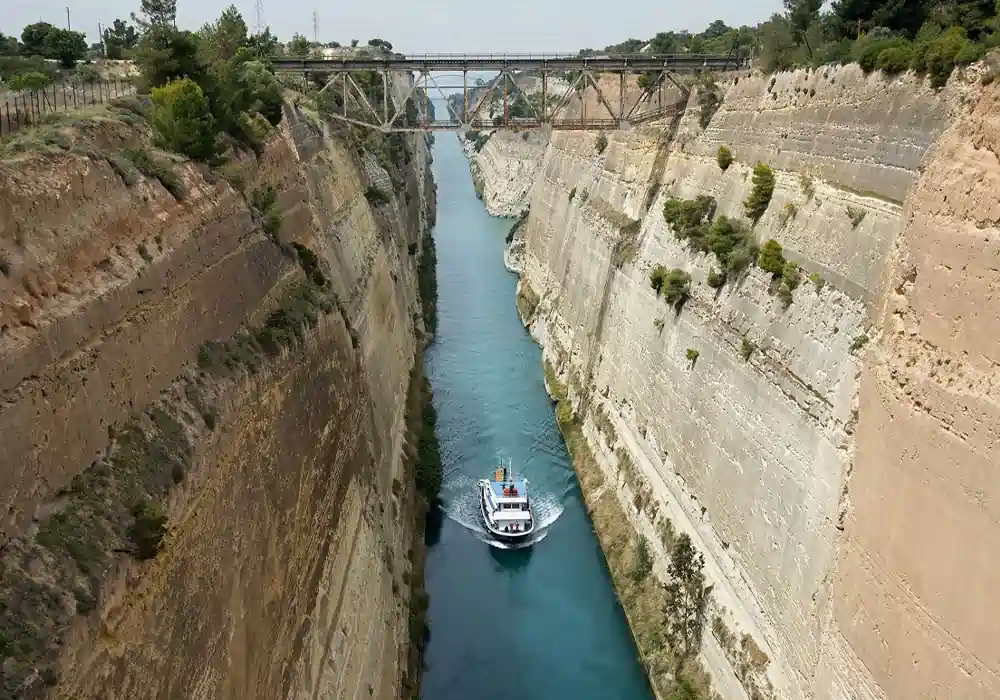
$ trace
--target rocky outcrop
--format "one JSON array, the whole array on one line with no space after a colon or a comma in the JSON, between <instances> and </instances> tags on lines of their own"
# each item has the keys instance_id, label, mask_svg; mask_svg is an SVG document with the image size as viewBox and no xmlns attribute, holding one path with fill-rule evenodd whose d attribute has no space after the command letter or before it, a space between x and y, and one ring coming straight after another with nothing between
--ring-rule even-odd
<instances>
[{"instance_id":1,"label":"rocky outcrop","mask_svg":"<svg viewBox=\"0 0 1000 700\"><path fill-rule=\"evenodd\" d=\"M474 142L461 135L463 149L470 158L473 179L477 184L477 192L491 215L501 217L517 217L527 208L529 190L537 177L547 142L547 135L543 132L527 132L514 133L503 131L492 132L482 151L475 151Z\"/></svg>"},{"instance_id":2,"label":"rocky outcrop","mask_svg":"<svg viewBox=\"0 0 1000 700\"><path fill-rule=\"evenodd\" d=\"M434 206L427 144L423 136L410 137L389 172L309 113L287 105L284 120L256 155L247 155L218 171L152 151L141 119L117 106L95 120L59 127L61 148L23 153L0 162L0 398L0 428L6 456L1 474L5 537L0 555L0 655L3 667L1 697L150 698L400 697L416 684L410 637L420 632L421 567L422 507L414 482L412 431L419 427L420 372L413 369L425 334L417 274Z\"/></svg>"},{"instance_id":3,"label":"rocky outcrop","mask_svg":"<svg viewBox=\"0 0 1000 700\"><path fill-rule=\"evenodd\" d=\"M990 442L971 425L988 425L988 355L957 327L947 351L940 340L922 337L933 310L913 310L914 281L883 288L883 271L905 243L929 260L928 246L956 246L920 234L922 224L942 235L960 220L959 258L983 254L973 267L954 258L914 282L943 285L942 275L958 275L948 298L965 299L958 277L987 295L998 274L984 262L991 252L989 215L972 216L990 189L969 142L988 152L985 109L976 138L952 136L956 155L920 172L925 156L979 89L975 75L936 93L912 75L891 81L850 66L774 75L731 76L720 109L702 130L697 100L673 129L647 127L610 135L608 147L598 154L595 133L553 133L530 193L530 217L512 245L522 246L518 307L541 346L551 375L566 386L565 404L634 532L646 534L659 576L675 534L686 532L705 557L705 574L714 586L701 658L723 698L906 698L939 682L941 694L981 698L998 667L985 640L975 646L973 608L987 604L956 579L914 553L933 534L911 540L897 532L912 517L950 523L944 546L954 552L960 539L991 528L971 514L988 512L987 486L972 474ZM779 299L771 275L756 267L717 290L707 284L715 256L693 252L673 234L662 213L665 198L714 197L718 214L741 217L756 162L769 163L777 179L769 207L752 232L759 243L775 238L804 274L788 308ZM885 443L886 434L916 433L895 418L901 410L939 427L928 431L923 469L971 468L967 487L950 498L913 472L912 440ZM909 301L909 323L887 349L900 355L900 369L864 344L887 324L878 310L884 291ZM930 393L942 380L917 387L906 374L952 376L960 358L979 353L975 395L964 392L960 405ZM649 283L655 265L682 269L692 276L691 296L678 313L666 305ZM930 445L946 442L944 427L969 415L964 446L946 456ZM635 556L636 541L601 537L612 566ZM914 476L913 490L900 502L893 487L907 481L876 468L887 458ZM963 550L969 574L991 576L979 547ZM736 161L724 171L715 159L720 145L731 149ZM954 306L963 323L989 324L981 314ZM625 607L635 625L641 599L626 590ZM484 175L484 188L516 190L524 184L491 183ZM476 160L501 158L488 141ZM963 607L950 602L956 585L963 585ZM587 498L597 510L606 491L598 490ZM598 533L616 516L594 517ZM978 681L960 684L961 668ZM880 357L862 373L865 357ZM937 315L936 329L952 328Z\"/></svg>"}]
</instances>

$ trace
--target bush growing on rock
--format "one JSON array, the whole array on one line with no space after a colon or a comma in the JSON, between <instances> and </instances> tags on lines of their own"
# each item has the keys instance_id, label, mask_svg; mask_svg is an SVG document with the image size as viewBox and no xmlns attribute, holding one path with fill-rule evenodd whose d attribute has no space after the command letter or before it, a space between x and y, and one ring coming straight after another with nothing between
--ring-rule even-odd
<instances>
[{"instance_id":1,"label":"bush growing on rock","mask_svg":"<svg viewBox=\"0 0 1000 700\"><path fill-rule=\"evenodd\" d=\"M705 241L709 232L708 223L713 218L716 207L716 200L712 197L700 195L693 200L683 200L676 198L670 198L665 201L663 211L665 220L672 228L675 236L680 240L688 240L694 248L705 251Z\"/></svg>"},{"instance_id":2,"label":"bush growing on rock","mask_svg":"<svg viewBox=\"0 0 1000 700\"><path fill-rule=\"evenodd\" d=\"M747 217L756 223L766 211L771 200L775 183L774 173L770 167L759 161L754 168L752 181L753 185L750 195L744 202L744 206Z\"/></svg>"},{"instance_id":3,"label":"bush growing on rock","mask_svg":"<svg viewBox=\"0 0 1000 700\"><path fill-rule=\"evenodd\" d=\"M195 82L187 78L181 78L170 82L162 88L155 88L152 92L151 96L154 107L151 121L155 132L157 146L186 155L197 160L206 160L214 153L215 123L203 91Z\"/></svg>"},{"instance_id":4,"label":"bush growing on rock","mask_svg":"<svg viewBox=\"0 0 1000 700\"><path fill-rule=\"evenodd\" d=\"M730 150L725 146L720 146L717 151L717 163L722 171L726 171L733 161L733 156Z\"/></svg>"},{"instance_id":5,"label":"bush growing on rock","mask_svg":"<svg viewBox=\"0 0 1000 700\"><path fill-rule=\"evenodd\" d=\"M889 75L893 75L904 72L908 69L913 57L913 52L912 47L908 46L898 46L887 48L879 54L875 64L875 68Z\"/></svg>"},{"instance_id":6,"label":"bush growing on rock","mask_svg":"<svg viewBox=\"0 0 1000 700\"><path fill-rule=\"evenodd\" d=\"M166 530L167 517L162 508L157 504L146 501L141 501L132 508L134 521L128 532L130 538L135 546L135 556L140 559L147 559L154 558L159 552Z\"/></svg>"},{"instance_id":7,"label":"bush growing on rock","mask_svg":"<svg viewBox=\"0 0 1000 700\"><path fill-rule=\"evenodd\" d=\"M688 273L678 268L667 271L663 265L656 265L650 273L650 284L657 294L663 296L669 305L678 307L686 300L690 293L691 278Z\"/></svg>"},{"instance_id":8,"label":"bush growing on rock","mask_svg":"<svg viewBox=\"0 0 1000 700\"><path fill-rule=\"evenodd\" d=\"M595 148L598 154L602 154L606 148L608 144L608 140L605 134L601 133L597 138L595 144Z\"/></svg>"},{"instance_id":9,"label":"bush growing on rock","mask_svg":"<svg viewBox=\"0 0 1000 700\"><path fill-rule=\"evenodd\" d=\"M667 303L675 307L679 308L690 295L690 289L691 279L690 275L682 270L675 268L668 273L664 279L662 290L663 296Z\"/></svg>"},{"instance_id":10,"label":"bush growing on rock","mask_svg":"<svg viewBox=\"0 0 1000 700\"><path fill-rule=\"evenodd\" d=\"M712 267L707 277L707 282L708 286L714 289L719 289L726 283L726 277L725 273L720 272L713 268Z\"/></svg>"},{"instance_id":11,"label":"bush growing on rock","mask_svg":"<svg viewBox=\"0 0 1000 700\"><path fill-rule=\"evenodd\" d=\"M778 242L773 239L769 239L760 250L757 261L759 267L764 270L776 276L781 275L783 271L785 263L782 251L782 247Z\"/></svg>"}]
</instances>

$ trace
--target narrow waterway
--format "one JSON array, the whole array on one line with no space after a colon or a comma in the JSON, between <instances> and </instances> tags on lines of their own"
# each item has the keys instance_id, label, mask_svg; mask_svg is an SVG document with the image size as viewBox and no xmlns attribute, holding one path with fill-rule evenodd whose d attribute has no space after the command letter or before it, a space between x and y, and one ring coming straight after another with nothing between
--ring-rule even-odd
<instances>
[{"instance_id":1,"label":"narrow waterway","mask_svg":"<svg viewBox=\"0 0 1000 700\"><path fill-rule=\"evenodd\" d=\"M433 388L444 467L443 523L433 536L426 564L430 632L422 690L423 700L648 700L652 697L586 511L543 384L539 350L520 323L514 305L516 277L503 268L503 240L512 222L489 217L475 194L464 155L455 136L442 133L434 146L434 175L438 184L438 220L434 234L438 258L438 334L424 357ZM515 469L527 477L538 517L544 526L533 546L522 549L501 549L489 544L479 523L474 480L489 476L499 454L512 459Z\"/></svg>"}]
</instances>

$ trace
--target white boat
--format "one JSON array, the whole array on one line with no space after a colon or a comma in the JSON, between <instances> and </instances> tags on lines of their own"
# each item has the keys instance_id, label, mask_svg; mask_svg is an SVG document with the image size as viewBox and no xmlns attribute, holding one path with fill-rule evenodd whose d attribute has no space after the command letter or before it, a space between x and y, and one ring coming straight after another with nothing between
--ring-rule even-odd
<instances>
[{"instance_id":1,"label":"white boat","mask_svg":"<svg viewBox=\"0 0 1000 700\"><path fill-rule=\"evenodd\" d=\"M534 532L535 522L528 493L528 483L526 479L515 477L509 464L497 466L492 479L480 479L478 483L481 511L486 530L495 539L505 542L521 542Z\"/></svg>"}]
</instances>

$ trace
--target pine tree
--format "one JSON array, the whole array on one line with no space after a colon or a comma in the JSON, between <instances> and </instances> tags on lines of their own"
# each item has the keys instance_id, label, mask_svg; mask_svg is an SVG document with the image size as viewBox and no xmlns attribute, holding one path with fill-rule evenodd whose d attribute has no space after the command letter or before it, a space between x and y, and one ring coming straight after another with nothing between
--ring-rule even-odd
<instances>
[{"instance_id":1,"label":"pine tree","mask_svg":"<svg viewBox=\"0 0 1000 700\"><path fill-rule=\"evenodd\" d=\"M170 26L176 29L176 0L141 0L140 12L146 19L138 18L135 13L130 14L132 19L144 32L152 26Z\"/></svg>"}]
</instances>

